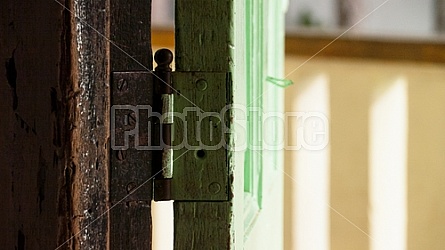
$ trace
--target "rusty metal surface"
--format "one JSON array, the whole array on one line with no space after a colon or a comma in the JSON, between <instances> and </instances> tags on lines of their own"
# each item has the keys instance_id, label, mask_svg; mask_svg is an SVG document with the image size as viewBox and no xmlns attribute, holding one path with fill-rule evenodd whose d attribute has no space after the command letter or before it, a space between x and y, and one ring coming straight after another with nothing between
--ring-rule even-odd
<instances>
[{"instance_id":1,"label":"rusty metal surface","mask_svg":"<svg viewBox=\"0 0 445 250\"><path fill-rule=\"evenodd\" d=\"M148 124L152 102L152 75L148 70L139 72L113 72L111 82L111 124L110 145L111 149L110 164L110 209L110 250L119 249L151 249L151 205L153 184L152 177L152 153L149 148L151 139L150 130Z\"/></svg>"},{"instance_id":2,"label":"rusty metal surface","mask_svg":"<svg viewBox=\"0 0 445 250\"><path fill-rule=\"evenodd\" d=\"M149 203L152 198L152 181L150 180L152 176L151 166L152 162L152 151L148 150L151 143L151 138L149 126L149 117L151 113L150 109L153 101L152 73L143 71L145 72L114 72L112 75L112 86L111 101L112 105L111 120L111 167L110 200L112 204L119 202L136 202Z\"/></svg>"},{"instance_id":3,"label":"rusty metal surface","mask_svg":"<svg viewBox=\"0 0 445 250\"><path fill-rule=\"evenodd\" d=\"M175 94L174 112L183 116L175 115L172 134L173 162L174 171L170 197L176 201L226 201L230 199L229 190L229 168L227 156L227 147L230 134L230 125L227 92L227 85L231 84L231 78L224 72L173 72L172 77L175 88L180 94Z\"/></svg>"}]
</instances>

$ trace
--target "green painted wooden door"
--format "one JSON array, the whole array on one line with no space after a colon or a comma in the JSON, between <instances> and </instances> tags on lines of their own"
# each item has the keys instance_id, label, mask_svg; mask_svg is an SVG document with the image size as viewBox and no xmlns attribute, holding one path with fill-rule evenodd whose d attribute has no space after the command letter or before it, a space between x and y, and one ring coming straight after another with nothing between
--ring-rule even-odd
<instances>
[{"instance_id":1,"label":"green painted wooden door","mask_svg":"<svg viewBox=\"0 0 445 250\"><path fill-rule=\"evenodd\" d=\"M277 84L283 76L284 54L284 17L285 1L261 0L246 1L245 10L245 60L245 69L246 85L235 81L235 85L239 84L246 89L245 95L247 115L246 134L247 147L244 152L244 162L235 167L243 167L244 173L244 192L243 245L245 249L282 249L283 212L283 175L281 171L283 163L280 147L282 134L283 91Z\"/></svg>"},{"instance_id":2,"label":"green painted wooden door","mask_svg":"<svg viewBox=\"0 0 445 250\"><path fill-rule=\"evenodd\" d=\"M207 158L203 160L204 164L192 164L179 160L174 169L180 168L185 165L192 170L199 169L201 185L196 185L174 202L175 249L282 249L283 199L282 167L283 163L280 145L282 141L283 91L279 86L283 76L284 54L284 11L287 0L246 0L242 1L226 0L215 1L201 0L176 0L176 70L193 76L218 75L225 74L226 87L224 92L226 96L225 107L229 107L225 149L227 164L215 168L215 159ZM209 93L199 99L205 101L195 101L183 104L190 107L198 107L204 112L221 110L210 110L205 100L215 93ZM172 180L177 183L172 188L189 187L188 183L178 183L188 174L176 169ZM211 196L213 180L217 180L224 193ZM177 156L191 159L197 154L192 150L183 150L183 154ZM174 86L185 86L184 78L177 77ZM225 183L220 180L220 170L226 171L227 177ZM198 84L199 79L195 77L189 84ZM206 81L209 85L218 84L213 81ZM216 102L219 98L211 98Z\"/></svg>"}]
</instances>

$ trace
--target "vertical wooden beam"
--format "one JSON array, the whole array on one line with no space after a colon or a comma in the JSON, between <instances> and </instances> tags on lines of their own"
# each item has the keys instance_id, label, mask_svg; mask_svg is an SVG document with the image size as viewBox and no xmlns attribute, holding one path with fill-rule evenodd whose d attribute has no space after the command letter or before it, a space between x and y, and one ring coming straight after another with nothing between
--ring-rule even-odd
<instances>
[{"instance_id":1,"label":"vertical wooden beam","mask_svg":"<svg viewBox=\"0 0 445 250\"><path fill-rule=\"evenodd\" d=\"M230 47L234 45L231 40L232 24L232 0L213 1L201 0L177 0L175 8L176 22L175 31L176 71L192 71L227 72L232 62L230 54Z\"/></svg>"},{"instance_id":2,"label":"vertical wooden beam","mask_svg":"<svg viewBox=\"0 0 445 250\"><path fill-rule=\"evenodd\" d=\"M110 49L110 65L111 71L138 70L152 70L153 59L152 59L151 36L151 0L134 0L130 2L123 0L110 0L110 38L112 42Z\"/></svg>"},{"instance_id":3,"label":"vertical wooden beam","mask_svg":"<svg viewBox=\"0 0 445 250\"><path fill-rule=\"evenodd\" d=\"M151 249L151 213L152 183L150 179L152 175L152 158L151 153L145 150L136 150L132 144L128 150L126 159L119 158L118 151L112 150L110 176L110 204L113 208L110 212L110 249ZM152 71L151 31L151 0L136 0L132 1L122 0L110 0L110 32L111 44L109 52L111 72L126 71ZM137 85L141 83L128 81L129 88L125 96L113 95L118 92L113 91L112 104L145 105L152 105L153 87L151 81L142 81L143 85ZM138 188L130 199L122 200L131 188ZM146 125L142 121L138 121L140 126ZM117 103L123 101L127 103ZM142 77L147 80L147 77Z\"/></svg>"},{"instance_id":4,"label":"vertical wooden beam","mask_svg":"<svg viewBox=\"0 0 445 250\"><path fill-rule=\"evenodd\" d=\"M0 127L0 195L1 199L0 212L0 240L2 249L54 249L57 245L58 225L66 223L69 219L64 216L63 208L57 206L59 183L63 177L64 167L65 129L64 112L59 104L63 94L63 83L58 80L64 69L61 50L63 46L60 41L66 24L62 19L62 7L50 1L5 0L1 2L0 15L0 106L1 110Z\"/></svg>"},{"instance_id":5,"label":"vertical wooden beam","mask_svg":"<svg viewBox=\"0 0 445 250\"><path fill-rule=\"evenodd\" d=\"M231 66L232 60L230 50L232 44L232 0L213 1L201 0L176 0L176 49L176 71L228 72ZM200 202L174 201L174 227L175 249L230 249L233 240L231 233L232 202L230 197L228 201L214 202L204 201ZM180 176L174 176L174 181L181 181ZM231 185L230 180L228 189L231 193ZM192 150L185 154L195 154Z\"/></svg>"},{"instance_id":6,"label":"vertical wooden beam","mask_svg":"<svg viewBox=\"0 0 445 250\"><path fill-rule=\"evenodd\" d=\"M108 31L107 18L107 0L92 1L86 0L74 0L65 6L71 10L72 34L72 82L72 94L68 105L69 125L71 129L70 140L71 145L70 158L66 165L69 170L67 174L71 176L72 184L72 195L73 231L75 238L73 248L78 249L107 249L108 217L106 213L108 208L108 151L107 142L109 135L109 73L107 53L109 48L106 36Z\"/></svg>"},{"instance_id":7,"label":"vertical wooden beam","mask_svg":"<svg viewBox=\"0 0 445 250\"><path fill-rule=\"evenodd\" d=\"M0 127L0 149L6 157L0 158L1 188L4 192L5 209L1 208L0 224L6 228L0 238L4 248L12 249L106 249L108 245L108 181L109 151L108 143L109 133L109 82L110 68L116 70L143 69L127 55L135 58L151 69L150 29L150 1L140 1L129 4L124 1L115 1L109 6L109 0L57 0L53 2L8 1L0 13L0 53L7 63L1 69L4 77L0 78L0 106L3 112ZM114 49L110 51L108 37L110 32L107 14L111 7L114 24L119 24L114 32L116 43L128 53ZM145 207L141 212L149 217L150 209ZM110 65L109 55L116 63ZM133 219L143 218L136 215Z\"/></svg>"}]
</instances>

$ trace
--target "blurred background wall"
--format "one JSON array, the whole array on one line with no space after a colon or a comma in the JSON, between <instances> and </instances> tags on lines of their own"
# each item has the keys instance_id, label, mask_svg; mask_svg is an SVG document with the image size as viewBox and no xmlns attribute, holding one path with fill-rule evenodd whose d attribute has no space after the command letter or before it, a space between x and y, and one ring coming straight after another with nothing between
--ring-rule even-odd
<instances>
[{"instance_id":1,"label":"blurred background wall","mask_svg":"<svg viewBox=\"0 0 445 250\"><path fill-rule=\"evenodd\" d=\"M429 0L323 0L290 0L288 12L286 18L288 27L292 28L304 26L317 27L321 29L328 30L355 27L354 31L382 35L433 35L436 31L436 4L443 1ZM358 22L364 18L363 22Z\"/></svg>"}]
</instances>

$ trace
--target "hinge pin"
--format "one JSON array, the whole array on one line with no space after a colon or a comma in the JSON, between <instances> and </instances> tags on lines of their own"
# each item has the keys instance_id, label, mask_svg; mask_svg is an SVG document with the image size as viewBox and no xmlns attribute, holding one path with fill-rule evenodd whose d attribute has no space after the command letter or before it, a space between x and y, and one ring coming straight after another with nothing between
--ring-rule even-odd
<instances>
[{"instance_id":1,"label":"hinge pin","mask_svg":"<svg viewBox=\"0 0 445 250\"><path fill-rule=\"evenodd\" d=\"M162 166L162 177L155 180L155 200L171 200L170 188L171 180L173 176L173 151L171 147L172 143L172 137L171 137L173 121L173 91L171 79L171 74L172 70L170 66L173 60L173 53L167 49L160 49L155 54L154 59L158 65L155 69L155 88L156 92L155 101L155 106L154 110L161 113L162 117L160 122L161 140L161 144L163 147L162 152L157 153L155 157L155 164Z\"/></svg>"}]
</instances>

